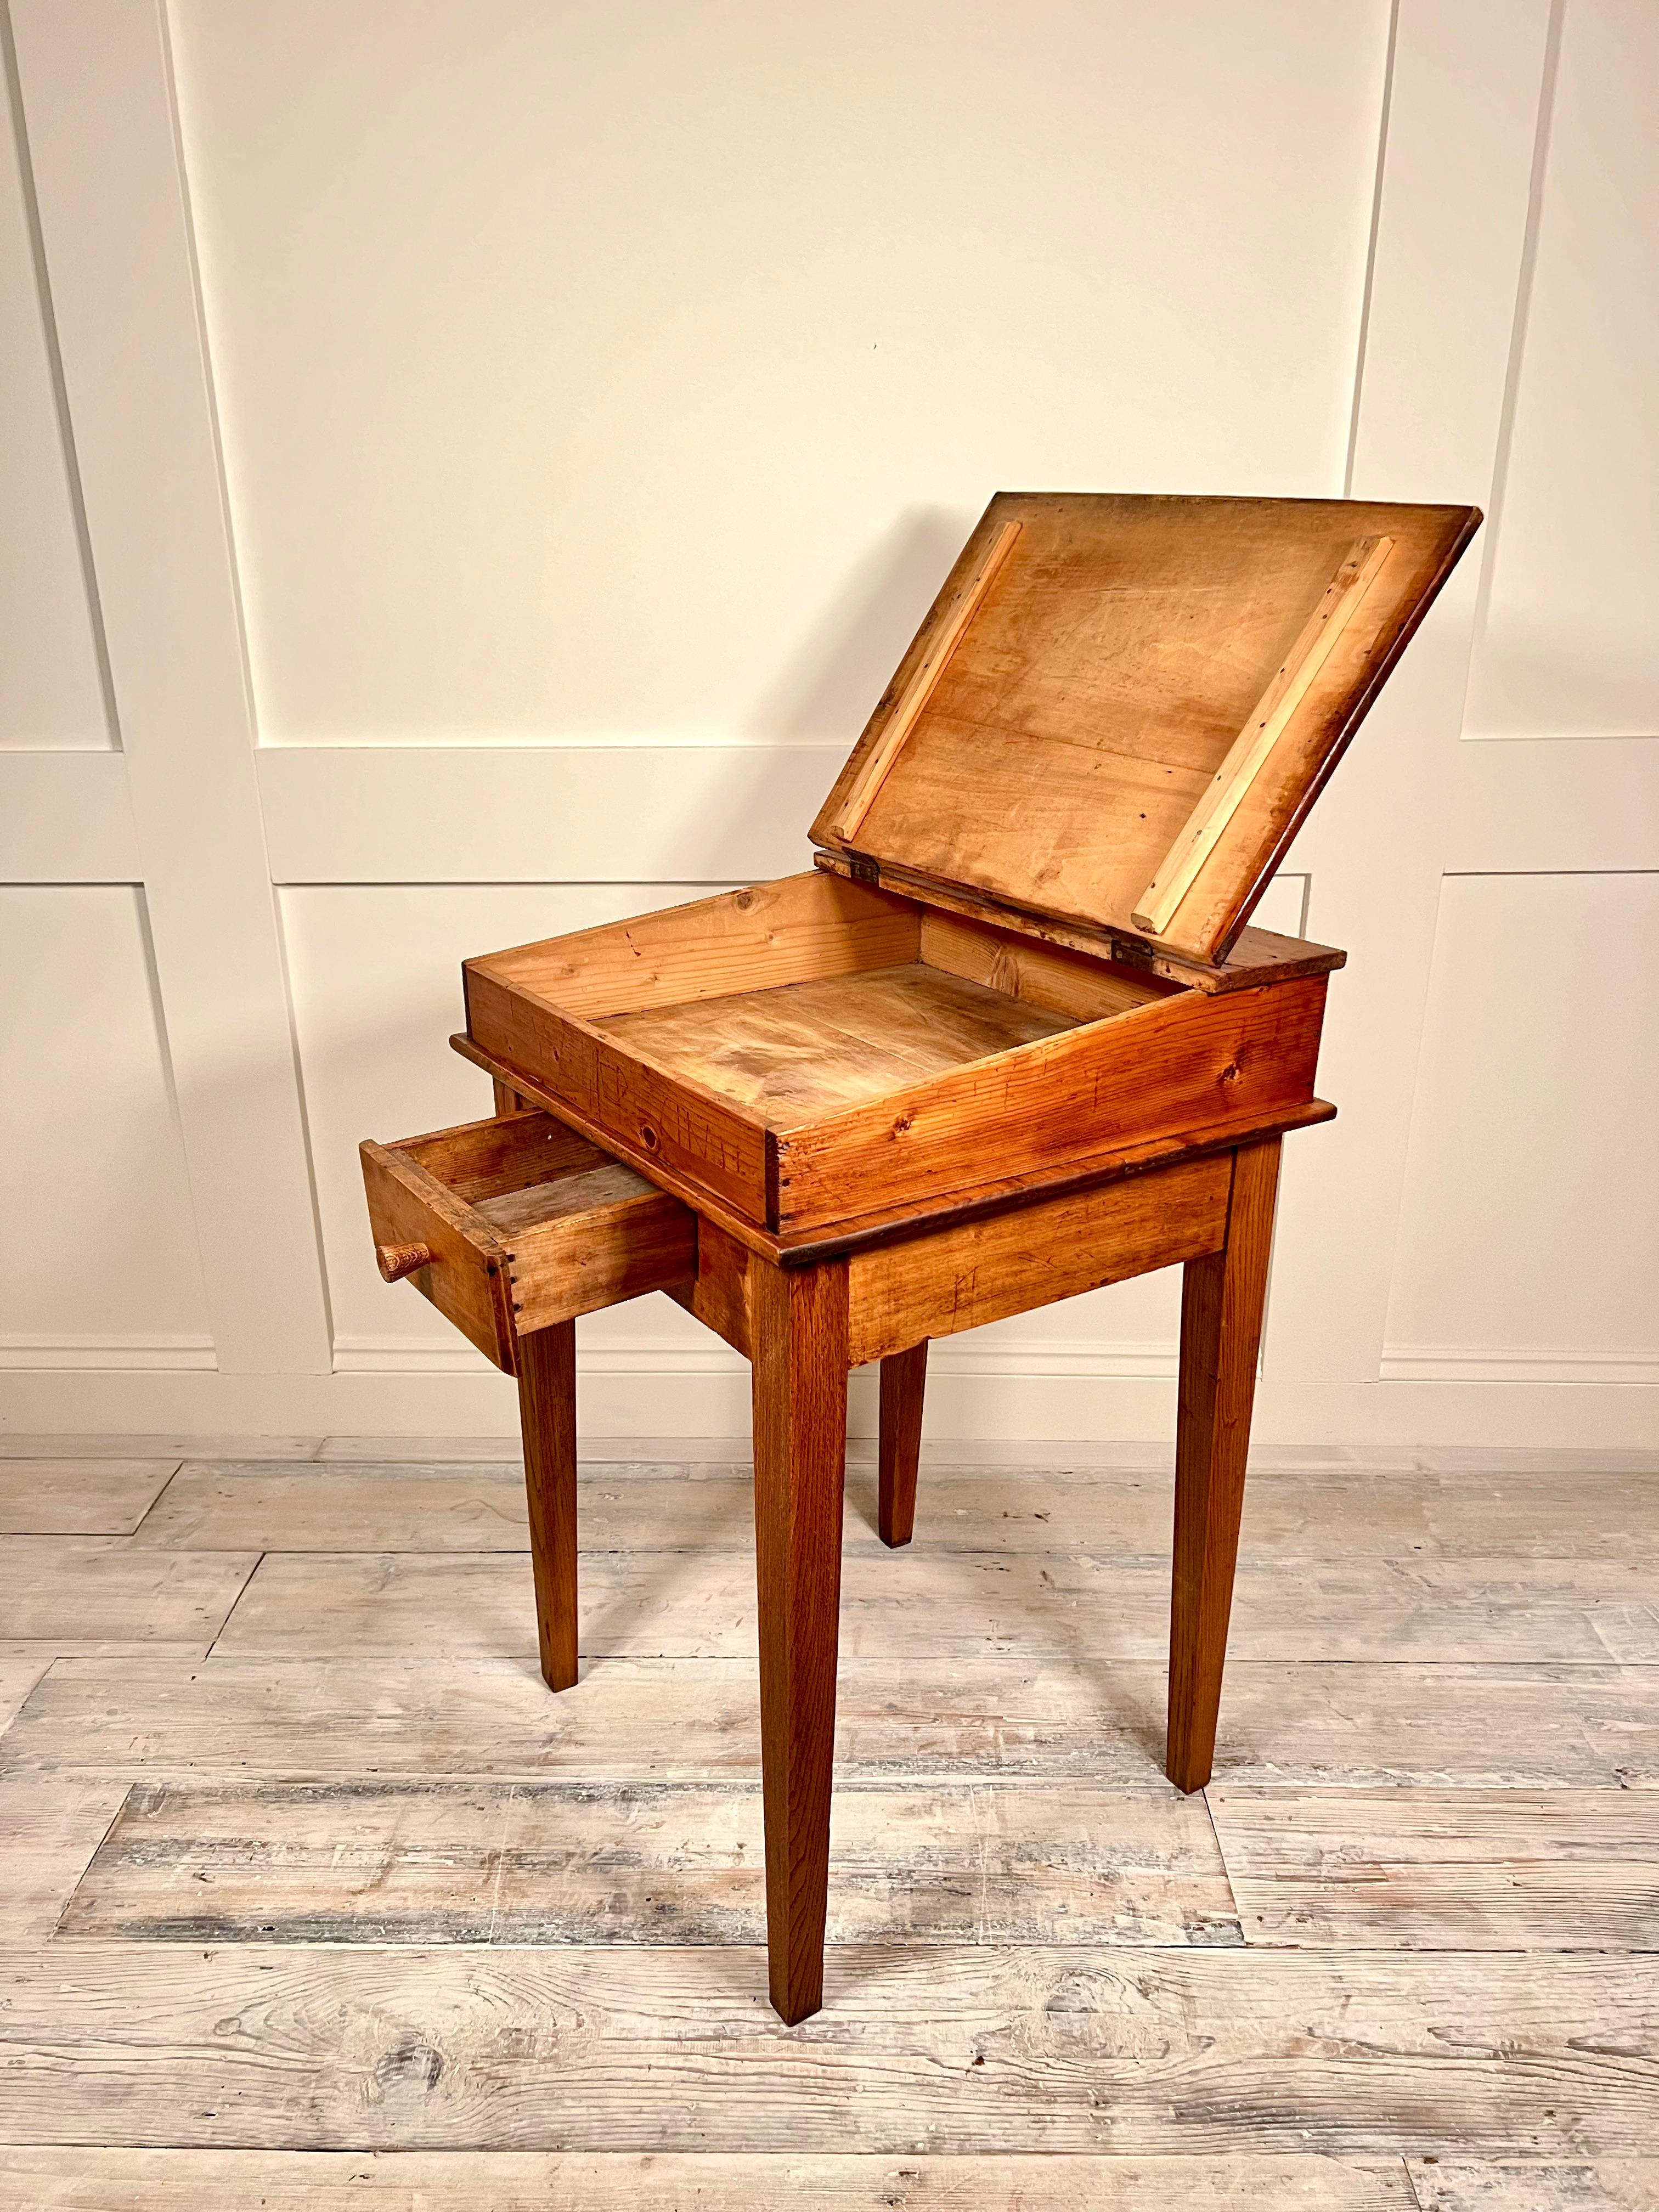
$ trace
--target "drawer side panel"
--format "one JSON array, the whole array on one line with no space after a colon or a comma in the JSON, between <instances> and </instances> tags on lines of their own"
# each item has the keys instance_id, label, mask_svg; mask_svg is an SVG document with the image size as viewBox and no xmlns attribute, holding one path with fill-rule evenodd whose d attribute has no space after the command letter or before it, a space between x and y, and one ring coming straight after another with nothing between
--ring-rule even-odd
<instances>
[{"instance_id":1,"label":"drawer side panel","mask_svg":"<svg viewBox=\"0 0 1659 2212\"><path fill-rule=\"evenodd\" d=\"M509 1239L503 1255L514 1324L521 1334L617 1304L647 1292L690 1281L696 1270L696 1215L678 1200L659 1191L570 1216Z\"/></svg>"}]
</instances>

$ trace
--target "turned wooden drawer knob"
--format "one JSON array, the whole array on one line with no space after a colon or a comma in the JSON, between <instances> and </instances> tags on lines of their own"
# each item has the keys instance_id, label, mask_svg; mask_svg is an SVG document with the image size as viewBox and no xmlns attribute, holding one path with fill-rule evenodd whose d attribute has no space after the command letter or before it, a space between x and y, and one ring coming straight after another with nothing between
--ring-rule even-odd
<instances>
[{"instance_id":1,"label":"turned wooden drawer knob","mask_svg":"<svg viewBox=\"0 0 1659 2212\"><path fill-rule=\"evenodd\" d=\"M423 1243L409 1243L377 1246L376 1255L380 1273L386 1282L393 1283L432 1263L434 1256L429 1246Z\"/></svg>"}]
</instances>

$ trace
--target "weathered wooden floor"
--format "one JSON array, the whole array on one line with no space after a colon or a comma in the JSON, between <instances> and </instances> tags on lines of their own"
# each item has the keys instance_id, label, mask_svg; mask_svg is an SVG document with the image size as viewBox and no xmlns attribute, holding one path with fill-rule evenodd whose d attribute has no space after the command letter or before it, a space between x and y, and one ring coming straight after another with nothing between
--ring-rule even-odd
<instances>
[{"instance_id":1,"label":"weathered wooden floor","mask_svg":"<svg viewBox=\"0 0 1659 2212\"><path fill-rule=\"evenodd\" d=\"M584 1671L557 1700L539 1682L519 1470L496 1458L196 1457L127 1438L82 1456L0 1454L0 2207L625 2212L1174 2206L1462 2212L1659 2212L1659 1473L1634 1461L1308 1468L1252 1476L1215 1784L1183 1801L1161 1777L1170 1480L1155 1471L924 1471L915 1544L895 1555L875 1541L872 1475L851 1474L826 2007L791 2031L766 2006L750 1480L740 1466L594 1463L582 1482Z\"/></svg>"}]
</instances>

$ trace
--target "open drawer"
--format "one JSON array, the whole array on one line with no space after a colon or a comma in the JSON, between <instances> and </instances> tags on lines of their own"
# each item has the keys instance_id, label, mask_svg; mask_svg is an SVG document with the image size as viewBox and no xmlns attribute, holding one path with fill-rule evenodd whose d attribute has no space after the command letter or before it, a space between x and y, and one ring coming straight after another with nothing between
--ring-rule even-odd
<instances>
[{"instance_id":1,"label":"open drawer","mask_svg":"<svg viewBox=\"0 0 1659 2212\"><path fill-rule=\"evenodd\" d=\"M531 1110L384 1145L365 1141L361 1149L369 1213L381 1274L389 1282L408 1279L487 1356L511 1374L518 1336L692 1278L696 1269L696 1218L689 1208L546 1113Z\"/></svg>"}]
</instances>

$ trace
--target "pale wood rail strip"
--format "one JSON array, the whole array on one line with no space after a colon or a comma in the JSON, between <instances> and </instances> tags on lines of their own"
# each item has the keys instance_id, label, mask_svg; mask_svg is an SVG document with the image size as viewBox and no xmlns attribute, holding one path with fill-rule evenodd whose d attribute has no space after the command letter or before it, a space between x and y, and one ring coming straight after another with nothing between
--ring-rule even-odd
<instances>
[{"instance_id":1,"label":"pale wood rail strip","mask_svg":"<svg viewBox=\"0 0 1659 2212\"><path fill-rule=\"evenodd\" d=\"M1205 863L1387 559L1394 541L1385 535L1357 540L1146 890L1131 917L1137 927L1159 936L1166 930Z\"/></svg>"}]
</instances>

